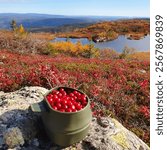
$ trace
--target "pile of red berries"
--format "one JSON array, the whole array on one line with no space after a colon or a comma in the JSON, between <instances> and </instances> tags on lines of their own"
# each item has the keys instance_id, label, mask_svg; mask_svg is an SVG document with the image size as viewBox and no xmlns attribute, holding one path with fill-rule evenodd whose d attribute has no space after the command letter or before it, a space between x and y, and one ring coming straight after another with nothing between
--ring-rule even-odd
<instances>
[{"instance_id":1,"label":"pile of red berries","mask_svg":"<svg viewBox=\"0 0 167 150\"><path fill-rule=\"evenodd\" d=\"M54 90L46 96L47 100L52 108L55 110L57 110L63 112L76 112L82 109L86 106L88 102L87 101L86 95L83 94L75 90L69 93L69 92L67 93L64 88L60 88L59 90Z\"/></svg>"}]
</instances>

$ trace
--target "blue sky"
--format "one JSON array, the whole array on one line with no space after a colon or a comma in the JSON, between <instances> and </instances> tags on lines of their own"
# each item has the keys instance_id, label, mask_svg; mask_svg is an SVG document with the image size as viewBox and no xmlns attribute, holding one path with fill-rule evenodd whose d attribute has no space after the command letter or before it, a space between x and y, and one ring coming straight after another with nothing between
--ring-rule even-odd
<instances>
[{"instance_id":1,"label":"blue sky","mask_svg":"<svg viewBox=\"0 0 167 150\"><path fill-rule=\"evenodd\" d=\"M148 0L0 0L0 13L43 13L48 14L69 15L85 15L104 16L126 16L149 17L149 5L150 1Z\"/></svg>"}]
</instances>

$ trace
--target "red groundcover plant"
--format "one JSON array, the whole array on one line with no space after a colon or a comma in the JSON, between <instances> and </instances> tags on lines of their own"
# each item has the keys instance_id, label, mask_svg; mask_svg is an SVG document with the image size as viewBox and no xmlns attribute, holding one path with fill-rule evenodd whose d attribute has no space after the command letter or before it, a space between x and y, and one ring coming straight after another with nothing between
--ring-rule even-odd
<instances>
[{"instance_id":1,"label":"red groundcover plant","mask_svg":"<svg viewBox=\"0 0 167 150\"><path fill-rule=\"evenodd\" d=\"M149 143L149 121L150 123L149 114L149 86L150 62L137 60L119 59L108 60L94 59L79 58L60 56L62 57L56 57L28 54L30 55L22 55L15 53L9 52L1 49L0 62L0 90L7 92L16 90L24 86L41 86L46 88L50 88L56 86L67 86L79 89L86 93L90 97L91 101L91 105L94 115L99 116L105 115L117 118L123 125L137 134L141 138L146 142Z\"/></svg>"}]
</instances>

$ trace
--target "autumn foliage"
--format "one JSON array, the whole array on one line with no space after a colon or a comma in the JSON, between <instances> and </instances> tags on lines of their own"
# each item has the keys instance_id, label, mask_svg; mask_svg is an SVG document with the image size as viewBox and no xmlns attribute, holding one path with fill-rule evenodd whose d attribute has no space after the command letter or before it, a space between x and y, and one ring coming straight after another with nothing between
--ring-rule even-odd
<instances>
[{"instance_id":1,"label":"autumn foliage","mask_svg":"<svg viewBox=\"0 0 167 150\"><path fill-rule=\"evenodd\" d=\"M78 29L75 30L75 31L67 33L57 33L57 37L76 37L80 38L85 37L91 39L95 37L99 37L101 38L106 37L106 39L108 39L112 40L117 38L119 34L120 35L126 35L132 39L139 39L144 36L150 33L150 24L149 20L135 19L130 19L126 20L122 20L114 21L102 22L94 24L84 28Z\"/></svg>"},{"instance_id":2,"label":"autumn foliage","mask_svg":"<svg viewBox=\"0 0 167 150\"><path fill-rule=\"evenodd\" d=\"M63 41L61 42L53 42L48 44L48 48L47 50L49 54L54 55L60 54L72 56L79 57L79 56L88 58L93 57L98 57L99 55L99 50L94 47L95 46L90 44L84 45L82 45L79 40L76 44L69 41L65 42Z\"/></svg>"}]
</instances>

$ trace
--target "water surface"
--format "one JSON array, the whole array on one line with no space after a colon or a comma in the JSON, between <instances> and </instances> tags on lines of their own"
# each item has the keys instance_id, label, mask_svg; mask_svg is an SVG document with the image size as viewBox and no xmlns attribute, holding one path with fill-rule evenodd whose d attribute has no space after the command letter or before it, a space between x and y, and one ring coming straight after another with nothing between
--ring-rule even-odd
<instances>
[{"instance_id":1,"label":"water surface","mask_svg":"<svg viewBox=\"0 0 167 150\"><path fill-rule=\"evenodd\" d=\"M138 51L149 51L150 49L150 36L148 35L139 40L131 40L127 39L127 37L122 35L121 34L118 38L112 41L102 42L96 43L92 42L95 46L97 48L102 49L109 48L114 50L118 52L122 52L122 51L124 48L126 46L130 48L133 48L137 50ZM77 43L75 42L80 41L83 45L88 44L90 44L90 41L86 38L67 38L69 39L65 38L57 38L53 41L66 41L68 40L72 42L73 43Z\"/></svg>"}]
</instances>

